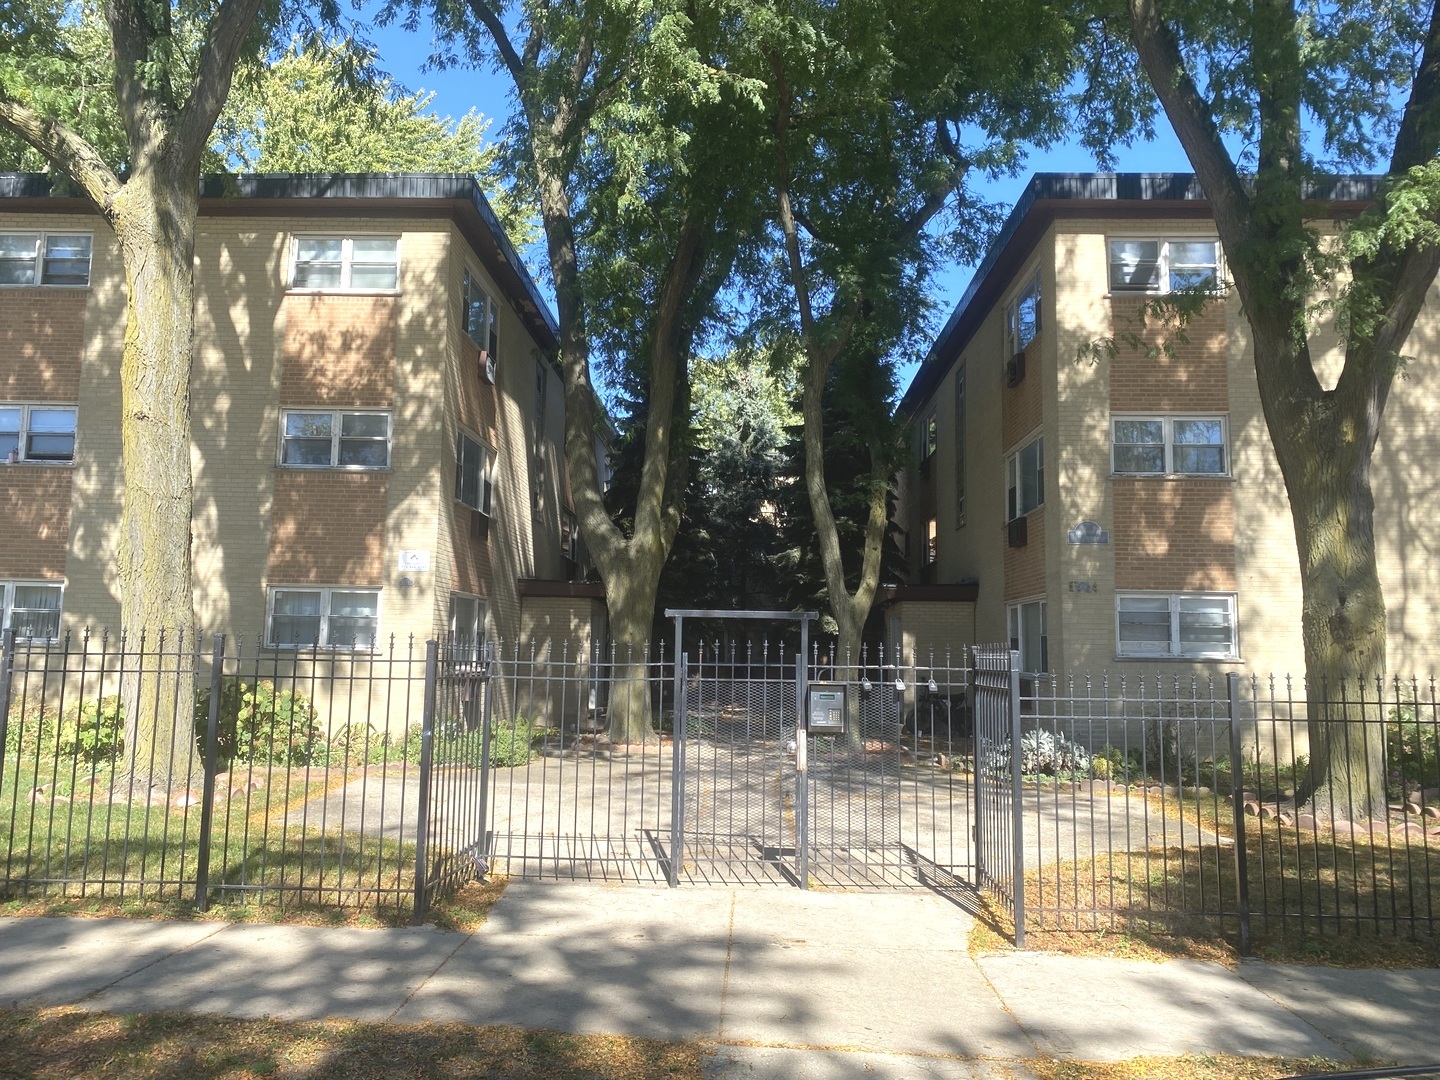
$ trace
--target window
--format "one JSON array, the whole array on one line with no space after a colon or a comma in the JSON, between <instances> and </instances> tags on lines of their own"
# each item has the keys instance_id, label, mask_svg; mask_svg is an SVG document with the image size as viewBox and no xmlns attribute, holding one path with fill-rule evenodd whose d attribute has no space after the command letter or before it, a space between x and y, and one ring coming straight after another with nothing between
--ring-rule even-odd
<instances>
[{"instance_id":1,"label":"window","mask_svg":"<svg viewBox=\"0 0 1440 1080\"><path fill-rule=\"evenodd\" d=\"M1019 294L1006 308L1006 326L1008 355L1012 356L1024 350L1039 333L1041 326L1041 301L1040 276L1038 268L1030 281Z\"/></svg>"},{"instance_id":2,"label":"window","mask_svg":"<svg viewBox=\"0 0 1440 1080\"><path fill-rule=\"evenodd\" d=\"M1109 245L1109 278L1111 291L1171 292L1184 289L1213 291L1219 288L1220 274L1219 243L1213 240L1149 240L1110 240Z\"/></svg>"},{"instance_id":3,"label":"window","mask_svg":"<svg viewBox=\"0 0 1440 1080\"><path fill-rule=\"evenodd\" d=\"M309 411L287 410L282 414L280 465L304 468L383 469L390 465L390 414L382 412Z\"/></svg>"},{"instance_id":4,"label":"window","mask_svg":"<svg viewBox=\"0 0 1440 1080\"><path fill-rule=\"evenodd\" d=\"M578 560L578 527L575 514L567 509L561 509L560 528L561 532L560 541L561 553L567 559L573 562Z\"/></svg>"},{"instance_id":5,"label":"window","mask_svg":"<svg viewBox=\"0 0 1440 1080\"><path fill-rule=\"evenodd\" d=\"M476 345L488 352L491 357L495 357L498 349L498 313L494 302L481 286L478 279L467 267L463 272L462 285L462 321L466 333Z\"/></svg>"},{"instance_id":6,"label":"window","mask_svg":"<svg viewBox=\"0 0 1440 1080\"><path fill-rule=\"evenodd\" d=\"M450 600L449 634L453 646L462 659L467 658L477 663L481 658L481 649L485 639L487 603L483 598L452 592Z\"/></svg>"},{"instance_id":7,"label":"window","mask_svg":"<svg viewBox=\"0 0 1440 1080\"><path fill-rule=\"evenodd\" d=\"M378 641L379 590L372 589L326 588L272 588L269 599L268 646L278 648L296 648L309 647L366 650L376 649Z\"/></svg>"},{"instance_id":8,"label":"window","mask_svg":"<svg viewBox=\"0 0 1440 1080\"><path fill-rule=\"evenodd\" d=\"M1007 610L1010 644L1011 650L1018 650L1021 655L1021 671L1028 673L1043 674L1049 671L1046 603L1043 599L1010 605Z\"/></svg>"},{"instance_id":9,"label":"window","mask_svg":"<svg viewBox=\"0 0 1440 1080\"><path fill-rule=\"evenodd\" d=\"M354 237L327 236L295 237L291 285L293 289L380 291L394 291L398 281L398 238L366 236Z\"/></svg>"},{"instance_id":10,"label":"window","mask_svg":"<svg viewBox=\"0 0 1440 1080\"><path fill-rule=\"evenodd\" d=\"M1024 516L1044 503L1043 437L1038 437L1007 459L1007 521Z\"/></svg>"},{"instance_id":11,"label":"window","mask_svg":"<svg viewBox=\"0 0 1440 1080\"><path fill-rule=\"evenodd\" d=\"M34 232L30 233L0 233L0 285L88 286L90 279L92 237L88 234L52 234Z\"/></svg>"},{"instance_id":12,"label":"window","mask_svg":"<svg viewBox=\"0 0 1440 1080\"><path fill-rule=\"evenodd\" d=\"M534 359L536 382L535 411L535 432L537 451L542 442L545 429L545 419L549 378L548 366L540 356L536 355Z\"/></svg>"},{"instance_id":13,"label":"window","mask_svg":"<svg viewBox=\"0 0 1440 1080\"><path fill-rule=\"evenodd\" d=\"M457 439L456 499L468 506L488 516L492 513L494 451L461 431Z\"/></svg>"},{"instance_id":14,"label":"window","mask_svg":"<svg viewBox=\"0 0 1440 1080\"><path fill-rule=\"evenodd\" d=\"M927 539L925 557L926 565L935 564L938 560L938 521L932 517L927 524Z\"/></svg>"},{"instance_id":15,"label":"window","mask_svg":"<svg viewBox=\"0 0 1440 1080\"><path fill-rule=\"evenodd\" d=\"M1123 594L1117 597L1117 655L1128 657L1238 658L1234 595L1178 594Z\"/></svg>"},{"instance_id":16,"label":"window","mask_svg":"<svg viewBox=\"0 0 1440 1080\"><path fill-rule=\"evenodd\" d=\"M41 404L0 404L0 462L67 463L73 461L76 429L76 408L72 406L57 406Z\"/></svg>"},{"instance_id":17,"label":"window","mask_svg":"<svg viewBox=\"0 0 1440 1080\"><path fill-rule=\"evenodd\" d=\"M962 528L966 523L966 458L965 454L966 432L966 410L965 405L966 367L963 362L956 367L955 378L954 468L955 476L955 528Z\"/></svg>"},{"instance_id":18,"label":"window","mask_svg":"<svg viewBox=\"0 0 1440 1080\"><path fill-rule=\"evenodd\" d=\"M0 631L13 628L17 639L33 641L57 641L60 633L60 618L63 587L57 583L0 582Z\"/></svg>"},{"instance_id":19,"label":"window","mask_svg":"<svg viewBox=\"0 0 1440 1080\"><path fill-rule=\"evenodd\" d=\"M1228 474L1226 424L1223 417L1146 417L1146 418L1112 418L1112 468L1115 474L1140 475L1212 475L1223 476Z\"/></svg>"},{"instance_id":20,"label":"window","mask_svg":"<svg viewBox=\"0 0 1440 1080\"><path fill-rule=\"evenodd\" d=\"M919 459L922 463L927 461L935 454L938 444L938 427L936 415L932 412L922 423L920 434Z\"/></svg>"}]
</instances>

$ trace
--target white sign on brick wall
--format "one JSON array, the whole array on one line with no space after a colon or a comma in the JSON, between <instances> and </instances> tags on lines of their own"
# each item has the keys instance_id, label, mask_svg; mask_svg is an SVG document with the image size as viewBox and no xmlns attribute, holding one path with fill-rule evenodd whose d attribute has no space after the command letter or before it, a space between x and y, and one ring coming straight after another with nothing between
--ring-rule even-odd
<instances>
[{"instance_id":1,"label":"white sign on brick wall","mask_svg":"<svg viewBox=\"0 0 1440 1080\"><path fill-rule=\"evenodd\" d=\"M431 551L427 549L419 550L400 550L398 560L398 569L403 572L428 572L431 568Z\"/></svg>"}]
</instances>

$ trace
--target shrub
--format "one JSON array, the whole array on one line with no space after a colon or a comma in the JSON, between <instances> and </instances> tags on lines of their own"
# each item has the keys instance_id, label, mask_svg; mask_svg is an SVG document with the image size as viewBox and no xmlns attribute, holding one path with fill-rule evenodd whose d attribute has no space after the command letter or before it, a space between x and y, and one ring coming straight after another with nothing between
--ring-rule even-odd
<instances>
[{"instance_id":1,"label":"shrub","mask_svg":"<svg viewBox=\"0 0 1440 1080\"><path fill-rule=\"evenodd\" d=\"M490 752L490 764L497 767L514 767L528 764L531 756L531 745L535 734L533 721L525 717L517 717L512 721L495 725Z\"/></svg>"},{"instance_id":2,"label":"shrub","mask_svg":"<svg viewBox=\"0 0 1440 1080\"><path fill-rule=\"evenodd\" d=\"M1066 779L1080 779L1089 775L1091 767L1091 756L1085 748L1059 734L1041 730L1032 730L1022 735L1019 744L1021 771L1025 776L1042 776ZM991 757L991 768L998 772L1007 771L1011 765L1009 747L999 747Z\"/></svg>"},{"instance_id":3,"label":"shrub","mask_svg":"<svg viewBox=\"0 0 1440 1080\"><path fill-rule=\"evenodd\" d=\"M124 710L120 696L110 696L98 700L92 699L67 710L60 722L56 744L59 756L74 758L92 764L113 760L124 748Z\"/></svg>"},{"instance_id":4,"label":"shrub","mask_svg":"<svg viewBox=\"0 0 1440 1080\"><path fill-rule=\"evenodd\" d=\"M22 705L20 701L13 701L10 707L3 750L5 754L32 757L55 746L56 728L56 716L40 702L31 700Z\"/></svg>"},{"instance_id":5,"label":"shrub","mask_svg":"<svg viewBox=\"0 0 1440 1080\"><path fill-rule=\"evenodd\" d=\"M1403 705L1390 709L1385 728L1385 741L1388 796L1393 799L1403 798L1409 791L1440 785L1440 725L1433 720L1420 718L1414 705Z\"/></svg>"},{"instance_id":6,"label":"shrub","mask_svg":"<svg viewBox=\"0 0 1440 1080\"><path fill-rule=\"evenodd\" d=\"M278 690L270 679L247 685L237 679L227 679L222 682L217 735L217 756L227 761L271 765L312 765L326 745L323 734L316 722L317 712L309 698L291 690ZM197 738L203 748L209 713L209 692L208 688L197 691L195 718Z\"/></svg>"}]
</instances>

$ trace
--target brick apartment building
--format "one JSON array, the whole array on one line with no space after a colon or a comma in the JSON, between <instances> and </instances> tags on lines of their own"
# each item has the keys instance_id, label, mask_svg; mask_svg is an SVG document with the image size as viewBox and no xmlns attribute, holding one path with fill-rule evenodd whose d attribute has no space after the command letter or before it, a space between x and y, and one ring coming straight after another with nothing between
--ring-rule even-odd
<instances>
[{"instance_id":1,"label":"brick apartment building","mask_svg":"<svg viewBox=\"0 0 1440 1080\"><path fill-rule=\"evenodd\" d=\"M1239 667L1258 673L1303 672L1297 554L1285 490L1260 407L1247 321L1233 289L1209 301L1181 338L1138 317L1146 299L1181 286L1225 281L1225 267L1207 202L1190 175L1040 175L1034 176L902 400L902 409L916 424L915 461L902 477L900 521L908 536L912 581L885 610L887 638L925 656L933 648L1010 638L1027 670L1221 674ZM1434 667L1440 607L1440 484L1434 464L1440 451L1440 299L1433 293L1406 346L1413 359L1391 393L1373 471L1380 569L1388 609L1390 670L1425 675ZM1317 221L1352 214L1364 205L1374 186L1364 179L1337 182L1315 209ZM1344 357L1337 335L1311 342L1322 378L1336 378ZM1133 334L1170 351L1128 347L1123 338ZM1120 346L1115 356L1090 347L1108 338Z\"/></svg>"},{"instance_id":2,"label":"brick apartment building","mask_svg":"<svg viewBox=\"0 0 1440 1080\"><path fill-rule=\"evenodd\" d=\"M580 646L603 635L603 600L586 584L562 455L564 415L553 317L473 178L451 176L261 176L205 180L196 251L196 344L192 382L195 604L200 627L262 640L265 648L355 650L437 633L564 639ZM33 639L57 639L66 631L115 625L119 610L114 569L121 491L118 373L125 319L123 273L115 237L83 200L54 193L43 176L0 175L0 595L4 624Z\"/></svg>"}]
</instances>

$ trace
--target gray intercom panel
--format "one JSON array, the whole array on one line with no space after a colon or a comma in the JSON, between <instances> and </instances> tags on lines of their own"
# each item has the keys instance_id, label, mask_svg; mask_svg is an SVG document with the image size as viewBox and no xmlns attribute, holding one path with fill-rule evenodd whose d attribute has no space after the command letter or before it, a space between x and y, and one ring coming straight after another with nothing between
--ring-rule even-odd
<instances>
[{"instance_id":1,"label":"gray intercom panel","mask_svg":"<svg viewBox=\"0 0 1440 1080\"><path fill-rule=\"evenodd\" d=\"M815 682L808 685L806 717L807 729L811 734L843 734L845 730L846 702L846 684Z\"/></svg>"}]
</instances>

